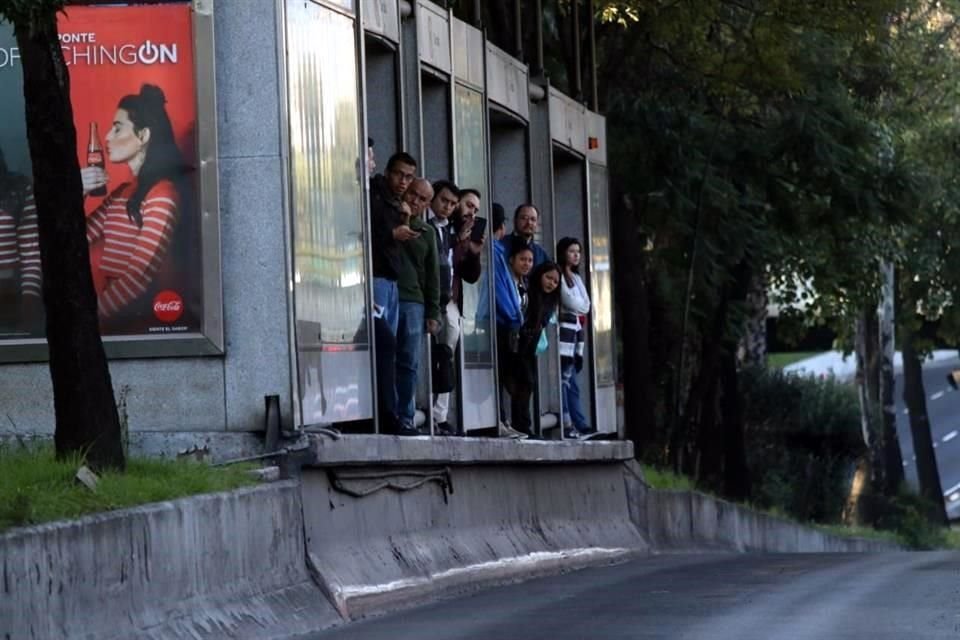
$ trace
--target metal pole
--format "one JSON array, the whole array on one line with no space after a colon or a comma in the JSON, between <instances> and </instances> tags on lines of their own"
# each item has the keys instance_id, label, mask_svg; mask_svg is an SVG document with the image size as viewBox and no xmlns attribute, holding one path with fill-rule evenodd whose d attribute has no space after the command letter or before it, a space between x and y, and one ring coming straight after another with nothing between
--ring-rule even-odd
<instances>
[{"instance_id":1,"label":"metal pole","mask_svg":"<svg viewBox=\"0 0 960 640\"><path fill-rule=\"evenodd\" d=\"M473 5L473 24L476 28L481 29L482 27L482 13L481 0L474 0Z\"/></svg>"},{"instance_id":2,"label":"metal pole","mask_svg":"<svg viewBox=\"0 0 960 640\"><path fill-rule=\"evenodd\" d=\"M587 8L589 23L588 29L589 39L589 58L591 82L591 110L599 113L598 98L597 57L596 52L595 13L595 4L594 0L587 0Z\"/></svg>"},{"instance_id":3,"label":"metal pole","mask_svg":"<svg viewBox=\"0 0 960 640\"><path fill-rule=\"evenodd\" d=\"M574 75L572 81L572 92L575 99L580 103L583 97L582 84L580 38L581 32L579 10L579 0L573 0L572 5L573 21L572 34L574 61Z\"/></svg>"},{"instance_id":4,"label":"metal pole","mask_svg":"<svg viewBox=\"0 0 960 640\"><path fill-rule=\"evenodd\" d=\"M514 56L519 60L524 60L523 50L522 0L514 0L514 29L515 33L514 46Z\"/></svg>"}]
</instances>

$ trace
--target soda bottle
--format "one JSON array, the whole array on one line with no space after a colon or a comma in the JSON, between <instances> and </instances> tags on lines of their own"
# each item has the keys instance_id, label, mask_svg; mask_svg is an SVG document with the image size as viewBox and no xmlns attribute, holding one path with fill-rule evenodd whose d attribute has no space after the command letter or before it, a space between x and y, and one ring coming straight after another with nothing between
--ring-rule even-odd
<instances>
[{"instance_id":1,"label":"soda bottle","mask_svg":"<svg viewBox=\"0 0 960 640\"><path fill-rule=\"evenodd\" d=\"M90 122L89 139L87 149L87 166L103 168L105 164L103 150L99 137L97 122ZM90 196L99 197L105 196L107 192L106 184L88 193Z\"/></svg>"}]
</instances>

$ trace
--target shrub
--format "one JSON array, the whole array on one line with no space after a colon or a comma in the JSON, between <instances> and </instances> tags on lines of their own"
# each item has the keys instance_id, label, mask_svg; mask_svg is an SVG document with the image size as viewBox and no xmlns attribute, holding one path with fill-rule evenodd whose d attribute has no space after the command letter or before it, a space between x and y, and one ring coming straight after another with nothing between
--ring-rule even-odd
<instances>
[{"instance_id":1,"label":"shrub","mask_svg":"<svg viewBox=\"0 0 960 640\"><path fill-rule=\"evenodd\" d=\"M762 508L781 508L790 516L802 522L812 521L826 523L840 522L855 462L865 449L860 430L860 418L858 400L854 389L831 378L819 379L750 368L742 373L746 448L753 481L752 501Z\"/></svg>"}]
</instances>

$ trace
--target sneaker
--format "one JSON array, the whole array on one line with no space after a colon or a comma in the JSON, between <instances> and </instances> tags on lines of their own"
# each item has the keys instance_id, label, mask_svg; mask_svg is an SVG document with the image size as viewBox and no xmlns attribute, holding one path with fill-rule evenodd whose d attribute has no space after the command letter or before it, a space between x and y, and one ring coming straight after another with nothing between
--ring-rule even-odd
<instances>
[{"instance_id":1,"label":"sneaker","mask_svg":"<svg viewBox=\"0 0 960 640\"><path fill-rule=\"evenodd\" d=\"M510 426L506 424L501 424L499 428L499 437L503 438L516 439L524 439L528 438L528 435L514 429Z\"/></svg>"},{"instance_id":2,"label":"sneaker","mask_svg":"<svg viewBox=\"0 0 960 640\"><path fill-rule=\"evenodd\" d=\"M576 429L572 427L564 427L564 436L566 439L575 440L579 439L581 436L580 432Z\"/></svg>"}]
</instances>

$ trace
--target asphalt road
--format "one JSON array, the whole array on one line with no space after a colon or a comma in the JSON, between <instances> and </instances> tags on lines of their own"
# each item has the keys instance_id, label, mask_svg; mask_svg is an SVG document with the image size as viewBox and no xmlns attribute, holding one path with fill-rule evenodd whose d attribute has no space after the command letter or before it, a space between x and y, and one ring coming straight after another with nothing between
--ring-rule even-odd
<instances>
[{"instance_id":1,"label":"asphalt road","mask_svg":"<svg viewBox=\"0 0 960 640\"><path fill-rule=\"evenodd\" d=\"M947 383L946 376L949 371L960 366L960 359L954 358L924 365L923 372L928 411L941 481L942 489L947 496L960 492L960 392L954 391ZM912 486L917 487L916 461L909 424L909 417L903 399L903 377L899 374L896 379L897 423L906 479ZM960 519L960 499L948 503L948 515L953 519Z\"/></svg>"},{"instance_id":2,"label":"asphalt road","mask_svg":"<svg viewBox=\"0 0 960 640\"><path fill-rule=\"evenodd\" d=\"M490 590L340 627L311 636L312 640L434 640L654 640L957 640L960 636L960 552L851 554L683 554L653 556L626 564L583 571Z\"/></svg>"}]
</instances>

